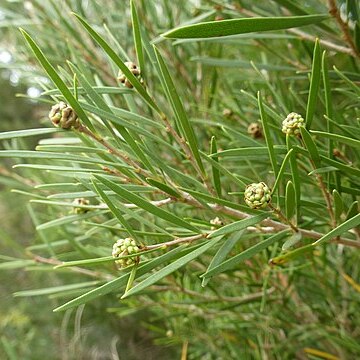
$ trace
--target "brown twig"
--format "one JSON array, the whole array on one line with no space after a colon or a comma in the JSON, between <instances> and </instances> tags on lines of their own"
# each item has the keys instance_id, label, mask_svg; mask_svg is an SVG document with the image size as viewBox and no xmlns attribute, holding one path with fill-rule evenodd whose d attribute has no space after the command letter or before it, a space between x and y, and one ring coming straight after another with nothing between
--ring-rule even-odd
<instances>
[{"instance_id":1,"label":"brown twig","mask_svg":"<svg viewBox=\"0 0 360 360\"><path fill-rule=\"evenodd\" d=\"M271 208L281 221L285 222L287 224L291 227L294 232L298 232L298 228L282 213L280 209L276 208L270 203L268 206Z\"/></svg>"},{"instance_id":2,"label":"brown twig","mask_svg":"<svg viewBox=\"0 0 360 360\"><path fill-rule=\"evenodd\" d=\"M244 212L224 206L216 204L207 204L215 210L239 219L244 219L248 218L252 216ZM290 226L270 219L270 218L264 220L259 224L262 226L268 227L267 232L277 232L288 229L290 230L291 228ZM311 230L303 229L298 227L298 232L302 234L305 237L317 240L324 236L324 234ZM351 239L340 237L342 238L337 238L331 241L333 242L353 247L360 248L360 242ZM272 229L272 231L269 230Z\"/></svg>"},{"instance_id":3,"label":"brown twig","mask_svg":"<svg viewBox=\"0 0 360 360\"><path fill-rule=\"evenodd\" d=\"M128 155L124 154L115 148L105 140L105 139L98 135L94 133L89 129L85 126L81 124L77 130L79 132L84 134L88 136L103 146L108 149L109 153L114 155L119 158L128 165L133 167L135 173L143 175L145 177L151 177L152 174L146 170L142 169L136 162L131 159L130 159ZM143 183L142 181L138 180L138 182Z\"/></svg>"},{"instance_id":4,"label":"brown twig","mask_svg":"<svg viewBox=\"0 0 360 360\"><path fill-rule=\"evenodd\" d=\"M347 42L351 49L354 57L356 57L360 59L360 53L355 44L350 33L348 23L343 21L343 20L337 7L336 2L335 0L328 0L329 12L334 19L336 20L340 27L342 31L345 41Z\"/></svg>"},{"instance_id":5,"label":"brown twig","mask_svg":"<svg viewBox=\"0 0 360 360\"><path fill-rule=\"evenodd\" d=\"M177 245L183 243L189 243L197 240L206 238L208 234L200 234L196 235L187 237L183 237L177 238L173 240L161 243L150 245L146 246L144 250L149 250L153 249L162 248L170 246Z\"/></svg>"}]
</instances>

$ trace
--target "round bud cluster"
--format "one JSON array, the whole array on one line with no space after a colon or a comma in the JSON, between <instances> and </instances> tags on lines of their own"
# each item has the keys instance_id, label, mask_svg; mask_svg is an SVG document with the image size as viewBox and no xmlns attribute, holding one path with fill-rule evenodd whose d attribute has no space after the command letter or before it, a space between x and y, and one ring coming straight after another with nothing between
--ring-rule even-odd
<instances>
[{"instance_id":1,"label":"round bud cluster","mask_svg":"<svg viewBox=\"0 0 360 360\"><path fill-rule=\"evenodd\" d=\"M126 239L121 239L117 240L113 246L112 255L115 259L116 258L124 256L137 254L140 250L139 245L138 247L136 243L133 239L129 238L124 238ZM124 268L129 266L134 265L139 262L139 258L138 256L134 256L134 257L125 258L115 261L119 266L120 268Z\"/></svg>"},{"instance_id":2,"label":"round bud cluster","mask_svg":"<svg viewBox=\"0 0 360 360\"><path fill-rule=\"evenodd\" d=\"M137 65L132 62L125 62L126 67L130 70L133 75L138 78L141 83L143 83L143 81L141 77L141 73L139 67L138 69ZM117 78L122 84L128 88L133 88L133 86L131 83L123 73L120 69Z\"/></svg>"},{"instance_id":3,"label":"round bud cluster","mask_svg":"<svg viewBox=\"0 0 360 360\"><path fill-rule=\"evenodd\" d=\"M73 108L64 102L61 101L53 106L52 107L49 113L49 118L56 127L59 127L63 129L77 128L80 126L80 122L77 115L73 109Z\"/></svg>"},{"instance_id":4,"label":"round bud cluster","mask_svg":"<svg viewBox=\"0 0 360 360\"><path fill-rule=\"evenodd\" d=\"M264 182L259 182L261 183L253 183L247 186L245 190L244 197L246 203L250 208L255 209L259 209L264 208L270 203L271 199L271 192L269 188Z\"/></svg>"},{"instance_id":5,"label":"round bud cluster","mask_svg":"<svg viewBox=\"0 0 360 360\"><path fill-rule=\"evenodd\" d=\"M298 114L294 112L291 112L282 123L282 132L286 134L293 135L298 135L300 132L300 128L305 125L304 124L305 122L301 115Z\"/></svg>"},{"instance_id":6,"label":"round bud cluster","mask_svg":"<svg viewBox=\"0 0 360 360\"><path fill-rule=\"evenodd\" d=\"M89 200L88 200L84 198L76 198L72 203L72 204L74 207L72 211L72 213L77 214L83 214L88 212L90 210L81 206L86 206L90 204ZM79 206L80 204L80 208Z\"/></svg>"},{"instance_id":7,"label":"round bud cluster","mask_svg":"<svg viewBox=\"0 0 360 360\"><path fill-rule=\"evenodd\" d=\"M261 125L259 123L255 122L254 122L249 125L247 130L248 134L254 138L261 138L263 136L262 131Z\"/></svg>"},{"instance_id":8,"label":"round bud cluster","mask_svg":"<svg viewBox=\"0 0 360 360\"><path fill-rule=\"evenodd\" d=\"M221 221L219 217L215 217L215 218L210 220L210 224L215 226L211 226L211 230L214 230L218 228L219 227L224 225L223 221Z\"/></svg>"}]
</instances>

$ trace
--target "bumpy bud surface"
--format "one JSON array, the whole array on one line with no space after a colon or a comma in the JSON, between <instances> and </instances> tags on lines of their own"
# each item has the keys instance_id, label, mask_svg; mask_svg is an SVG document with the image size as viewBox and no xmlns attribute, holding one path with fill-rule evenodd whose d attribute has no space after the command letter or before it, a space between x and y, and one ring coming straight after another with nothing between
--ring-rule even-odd
<instances>
[{"instance_id":1,"label":"bumpy bud surface","mask_svg":"<svg viewBox=\"0 0 360 360\"><path fill-rule=\"evenodd\" d=\"M132 62L125 62L125 64L127 67L135 77L137 77L141 83L143 82L141 78L141 74L140 70L137 66L137 65ZM118 75L117 79L125 86L129 88L133 88L133 86L120 69Z\"/></svg>"},{"instance_id":2,"label":"bumpy bud surface","mask_svg":"<svg viewBox=\"0 0 360 360\"><path fill-rule=\"evenodd\" d=\"M286 134L293 135L298 135L300 132L300 128L305 125L304 124L304 120L301 115L298 114L294 112L291 112L286 118L283 122L282 125L282 132Z\"/></svg>"},{"instance_id":3,"label":"bumpy bud surface","mask_svg":"<svg viewBox=\"0 0 360 360\"><path fill-rule=\"evenodd\" d=\"M139 246L136 244L135 240L134 240L130 238L125 238L127 239L121 239L117 240L113 246L112 255L115 259L116 258L129 255L137 254L140 250ZM134 256L134 257L125 258L115 261L119 266L120 268L124 268L135 264L139 261L139 257L138 256Z\"/></svg>"},{"instance_id":4,"label":"bumpy bud surface","mask_svg":"<svg viewBox=\"0 0 360 360\"><path fill-rule=\"evenodd\" d=\"M73 109L73 108L68 105L64 102L61 101L53 106L52 107L49 113L49 118L56 127L59 127L63 129L77 128L80 126L80 122L77 115Z\"/></svg>"},{"instance_id":5,"label":"bumpy bud surface","mask_svg":"<svg viewBox=\"0 0 360 360\"><path fill-rule=\"evenodd\" d=\"M87 212L90 210L79 206L89 205L90 203L87 199L83 198L76 198L72 203L74 207L72 211L72 213L78 214L82 214Z\"/></svg>"},{"instance_id":6,"label":"bumpy bud surface","mask_svg":"<svg viewBox=\"0 0 360 360\"><path fill-rule=\"evenodd\" d=\"M261 183L253 183L247 186L245 190L244 197L246 204L253 209L257 209L264 208L270 203L271 199L271 192L267 185L263 182L259 182Z\"/></svg>"},{"instance_id":7,"label":"bumpy bud surface","mask_svg":"<svg viewBox=\"0 0 360 360\"><path fill-rule=\"evenodd\" d=\"M249 125L247 130L248 134L252 136L254 138L261 138L263 134L262 135L262 130L260 124L254 122Z\"/></svg>"},{"instance_id":8,"label":"bumpy bud surface","mask_svg":"<svg viewBox=\"0 0 360 360\"><path fill-rule=\"evenodd\" d=\"M211 229L211 230L215 230L216 229L220 226L223 226L224 225L222 221L221 221L219 217L215 217L215 218L210 220L210 224L216 226L212 226Z\"/></svg>"}]
</instances>

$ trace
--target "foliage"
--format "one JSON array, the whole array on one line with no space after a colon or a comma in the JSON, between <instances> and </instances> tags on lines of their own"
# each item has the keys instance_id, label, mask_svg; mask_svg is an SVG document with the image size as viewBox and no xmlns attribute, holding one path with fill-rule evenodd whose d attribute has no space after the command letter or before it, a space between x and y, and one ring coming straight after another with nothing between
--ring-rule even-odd
<instances>
[{"instance_id":1,"label":"foliage","mask_svg":"<svg viewBox=\"0 0 360 360\"><path fill-rule=\"evenodd\" d=\"M24 268L46 272L47 286L34 290L19 290L15 295L25 297L50 295L55 303L55 312L65 311L66 319L76 307L75 325L80 326L81 313L106 312L131 322L137 332L143 331L159 346L150 351L156 358L221 359L353 358L359 351L359 252L359 124L359 5L352 1L344 3L309 1L304 9L289 0L257 3L250 1L202 1L198 8L193 1L182 2L181 10L168 1L107 1L106 10L100 2L36 1L20 4L8 3L5 11L6 36L17 44L15 65L28 81L35 79L44 91L38 101L51 106L62 100L71 106L82 123L70 129L53 128L50 120L42 122L47 128L0 133L4 147L0 157L16 161L16 191L29 200L29 208L39 239L25 249L21 258L4 258L0 267L8 271ZM124 250L111 257L113 244L120 238L133 238L140 251ZM283 132L283 121L294 112L304 117L296 132ZM261 183L261 189L271 190L272 201L252 197ZM28 148L23 138L42 135L35 149ZM138 342L134 353L126 349L128 358L141 358L144 350ZM250 209L243 200L247 185L253 184L247 203L259 204ZM80 356L100 358L98 345ZM115 339L107 348L123 356ZM122 270L115 265L120 262L134 264ZM127 86L123 86L116 76L127 77ZM128 65L129 61L136 63L141 73ZM5 338L5 352L12 353Z\"/></svg>"}]
</instances>

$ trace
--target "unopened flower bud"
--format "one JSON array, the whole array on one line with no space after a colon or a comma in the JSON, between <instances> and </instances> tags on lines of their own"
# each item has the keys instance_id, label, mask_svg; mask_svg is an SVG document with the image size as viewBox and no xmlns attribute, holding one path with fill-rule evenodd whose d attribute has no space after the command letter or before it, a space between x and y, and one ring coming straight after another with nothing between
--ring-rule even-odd
<instances>
[{"instance_id":1,"label":"unopened flower bud","mask_svg":"<svg viewBox=\"0 0 360 360\"><path fill-rule=\"evenodd\" d=\"M121 259L114 261L120 266L118 267L123 268L134 265L139 262L139 256L130 257L126 258L121 258L121 257L129 255L134 255L140 252L140 248L133 239L129 238L125 238L127 239L121 239L117 240L113 246L112 255L115 258L119 258Z\"/></svg>"},{"instance_id":2,"label":"unopened flower bud","mask_svg":"<svg viewBox=\"0 0 360 360\"><path fill-rule=\"evenodd\" d=\"M246 203L250 208L255 209L259 209L264 208L270 203L271 199L271 192L267 185L263 182L259 182L261 183L253 183L247 186L245 190L244 197Z\"/></svg>"},{"instance_id":3,"label":"unopened flower bud","mask_svg":"<svg viewBox=\"0 0 360 360\"><path fill-rule=\"evenodd\" d=\"M214 230L218 228L219 226L223 226L224 224L220 219L219 217L215 217L215 218L210 220L210 224L216 226L212 226L211 229L212 230Z\"/></svg>"},{"instance_id":4,"label":"unopened flower bud","mask_svg":"<svg viewBox=\"0 0 360 360\"><path fill-rule=\"evenodd\" d=\"M138 69L137 65L132 62L125 62L126 67L130 70L133 75L138 78L141 83L143 83L143 81L141 77L141 73L139 67ZM122 84L128 88L133 88L133 86L131 83L123 73L120 69L117 78Z\"/></svg>"},{"instance_id":5,"label":"unopened flower bud","mask_svg":"<svg viewBox=\"0 0 360 360\"><path fill-rule=\"evenodd\" d=\"M72 213L78 214L82 214L87 212L90 210L81 206L86 206L90 204L89 200L88 200L84 198L76 198L72 203L72 204L74 207L72 211Z\"/></svg>"},{"instance_id":6,"label":"unopened flower bud","mask_svg":"<svg viewBox=\"0 0 360 360\"><path fill-rule=\"evenodd\" d=\"M294 112L291 112L282 123L282 132L289 135L298 135L300 132L300 128L305 125L304 124L304 120L301 115L298 114Z\"/></svg>"},{"instance_id":7,"label":"unopened flower bud","mask_svg":"<svg viewBox=\"0 0 360 360\"><path fill-rule=\"evenodd\" d=\"M77 128L80 126L80 122L77 115L73 109L73 108L68 105L64 102L61 101L53 106L52 107L49 113L49 118L56 127L59 127L63 129Z\"/></svg>"},{"instance_id":8,"label":"unopened flower bud","mask_svg":"<svg viewBox=\"0 0 360 360\"><path fill-rule=\"evenodd\" d=\"M247 130L248 134L254 138L261 138L263 136L262 131L261 125L259 123L255 122L254 122L249 125Z\"/></svg>"}]
</instances>

